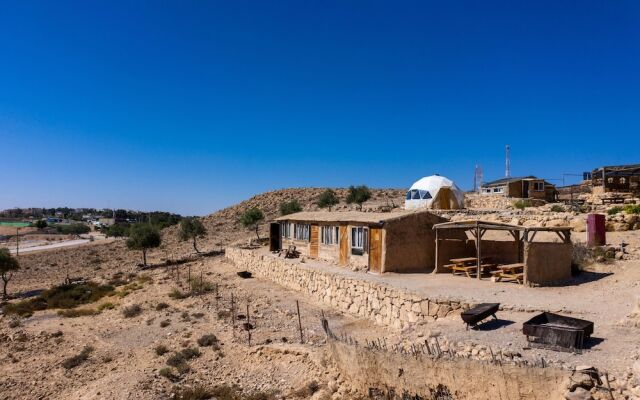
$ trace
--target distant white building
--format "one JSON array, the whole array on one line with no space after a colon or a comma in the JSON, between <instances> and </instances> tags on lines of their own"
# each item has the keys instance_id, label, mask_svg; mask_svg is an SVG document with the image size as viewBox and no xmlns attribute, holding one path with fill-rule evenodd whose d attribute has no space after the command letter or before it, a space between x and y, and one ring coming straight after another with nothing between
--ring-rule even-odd
<instances>
[{"instance_id":1,"label":"distant white building","mask_svg":"<svg viewBox=\"0 0 640 400\"><path fill-rule=\"evenodd\" d=\"M405 203L405 209L431 208L432 209L457 209L464 208L464 193L448 178L437 175L432 175L421 179L413 184L407 193Z\"/></svg>"}]
</instances>

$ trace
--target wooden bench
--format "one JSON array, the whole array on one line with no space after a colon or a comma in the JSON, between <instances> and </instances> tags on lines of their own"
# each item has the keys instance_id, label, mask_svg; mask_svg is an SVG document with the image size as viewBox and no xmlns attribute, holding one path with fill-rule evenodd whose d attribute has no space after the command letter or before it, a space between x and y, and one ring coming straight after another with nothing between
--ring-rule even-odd
<instances>
[{"instance_id":1,"label":"wooden bench","mask_svg":"<svg viewBox=\"0 0 640 400\"><path fill-rule=\"evenodd\" d=\"M520 284L523 284L524 268L524 263L513 263L515 264L499 265L496 270L491 272L492 276L497 283L503 279L513 280Z\"/></svg>"}]
</instances>

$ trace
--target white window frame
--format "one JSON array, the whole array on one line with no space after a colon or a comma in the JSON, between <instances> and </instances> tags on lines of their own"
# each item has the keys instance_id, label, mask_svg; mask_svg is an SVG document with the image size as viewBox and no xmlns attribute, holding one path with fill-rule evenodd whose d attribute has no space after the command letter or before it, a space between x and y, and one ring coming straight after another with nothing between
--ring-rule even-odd
<instances>
[{"instance_id":1,"label":"white window frame","mask_svg":"<svg viewBox=\"0 0 640 400\"><path fill-rule=\"evenodd\" d=\"M321 230L320 234L321 244L328 245L337 245L339 242L339 226L321 226Z\"/></svg>"},{"instance_id":2,"label":"white window frame","mask_svg":"<svg viewBox=\"0 0 640 400\"><path fill-rule=\"evenodd\" d=\"M359 252L365 253L368 252L368 228L363 226L357 226L351 228L351 246L352 254L356 254Z\"/></svg>"},{"instance_id":3,"label":"white window frame","mask_svg":"<svg viewBox=\"0 0 640 400\"><path fill-rule=\"evenodd\" d=\"M292 224L288 222L285 222L281 223L281 234L283 238L291 239L291 226Z\"/></svg>"},{"instance_id":4,"label":"white window frame","mask_svg":"<svg viewBox=\"0 0 640 400\"><path fill-rule=\"evenodd\" d=\"M300 224L296 223L295 225L294 223L294 230L293 234L295 240L305 241L309 241L310 233L310 225L308 224Z\"/></svg>"}]
</instances>

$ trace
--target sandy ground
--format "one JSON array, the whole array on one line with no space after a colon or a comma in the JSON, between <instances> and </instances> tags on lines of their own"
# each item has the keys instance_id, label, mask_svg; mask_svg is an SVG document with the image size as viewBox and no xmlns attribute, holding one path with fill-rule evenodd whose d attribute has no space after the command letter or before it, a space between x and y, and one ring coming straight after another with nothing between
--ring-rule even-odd
<instances>
[{"instance_id":1,"label":"sandy ground","mask_svg":"<svg viewBox=\"0 0 640 400\"><path fill-rule=\"evenodd\" d=\"M199 347L202 355L190 362L191 371L182 376L178 384L193 385L200 382L209 386L236 384L246 392L271 391L299 398L291 392L304 392L312 380L322 388L331 380L340 380L327 366L322 345L325 339L320 323L321 308L292 292L257 279L241 279L236 274L237 270L222 258L217 258L182 266L182 287L186 290L185 277L190 266L194 274L219 285L220 299L211 293L175 301L167 295L172 288L178 287L174 274L163 269L144 273L153 280L141 284L142 288L121 299L114 297L101 300L116 303L116 308L94 316L64 318L51 311L37 312L35 316L22 321L21 327L9 328L7 316L0 323L0 375L0 399L100 399L168 399L174 383L158 375L170 354L158 356L153 349L161 343L173 351L189 347ZM248 304L251 323L255 325L249 347L246 332L240 328L240 319L233 330L229 316L219 317L218 312L230 310L230 297L233 292L238 314L245 314ZM374 329L369 323L325 309L325 313L335 328L353 331ZM85 363L73 369L66 370L60 365L64 359L79 353L86 344L95 349ZM204 334L214 333L221 342L219 351L197 345L196 340ZM121 309L132 304L141 304L143 311L138 317L124 318ZM300 344L295 300L300 302L304 344ZM169 303L168 309L159 311L155 308L159 302ZM169 321L168 326L162 328L161 321Z\"/></svg>"}]
</instances>

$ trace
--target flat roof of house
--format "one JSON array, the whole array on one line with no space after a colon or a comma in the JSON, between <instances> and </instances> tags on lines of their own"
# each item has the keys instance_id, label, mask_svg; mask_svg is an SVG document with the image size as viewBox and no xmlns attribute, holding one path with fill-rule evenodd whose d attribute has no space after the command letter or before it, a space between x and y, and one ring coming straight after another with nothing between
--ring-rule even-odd
<instances>
[{"instance_id":1,"label":"flat roof of house","mask_svg":"<svg viewBox=\"0 0 640 400\"><path fill-rule=\"evenodd\" d=\"M521 180L538 179L537 177L533 176L525 176L521 177L515 177L503 178L489 182L484 183L482 186L487 186L504 185L509 183L512 182Z\"/></svg>"},{"instance_id":2,"label":"flat roof of house","mask_svg":"<svg viewBox=\"0 0 640 400\"><path fill-rule=\"evenodd\" d=\"M275 221L288 221L286 220L301 221L332 222L346 222L369 223L381 223L389 220L401 218L408 215L419 213L429 212L425 210L406 211L408 210L399 210L390 212L371 212L349 211L337 211L333 212L327 211L316 211L300 212L287 215L276 218Z\"/></svg>"}]
</instances>

